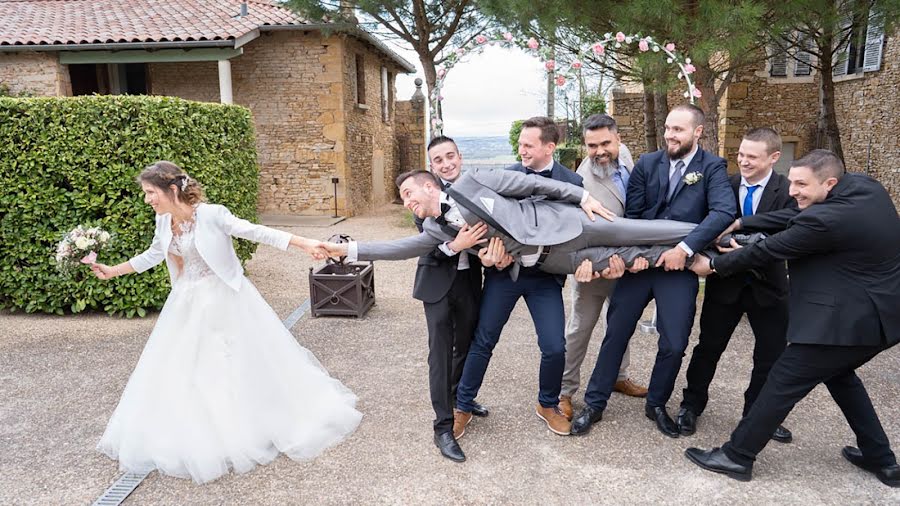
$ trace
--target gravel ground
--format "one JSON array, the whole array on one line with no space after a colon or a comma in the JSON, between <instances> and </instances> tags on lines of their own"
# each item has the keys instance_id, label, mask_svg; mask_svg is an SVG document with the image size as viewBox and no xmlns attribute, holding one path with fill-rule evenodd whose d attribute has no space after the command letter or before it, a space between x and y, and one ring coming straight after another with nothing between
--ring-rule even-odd
<instances>
[{"instance_id":1,"label":"gravel ground","mask_svg":"<svg viewBox=\"0 0 900 506\"><path fill-rule=\"evenodd\" d=\"M152 473L127 500L126 504L447 504L681 503L800 504L900 504L900 490L887 487L842 459L839 448L854 442L847 424L824 388L817 388L785 421L796 437L793 445L770 444L757 461L753 482L742 483L700 470L683 457L688 446L711 447L723 442L740 417L743 390L749 378L752 336L746 321L739 326L712 386L713 398L693 438L664 438L643 415L643 401L615 394L602 420L587 437L556 437L535 415L539 353L533 328L523 303L516 308L497 349L478 399L492 410L488 419L475 419L461 443L470 460L458 465L440 457L432 442L430 401L428 395L424 318L420 303L410 297L415 261L377 263L376 268L377 303L364 319L304 316L292 329L297 341L314 352L330 372L357 393L364 422L350 438L311 462L296 463L285 457L242 475L228 475L206 486ZM0 504L86 504L94 501L119 475L117 464L94 449L156 318L128 320L98 314L61 317L0 313ZM262 247L248 266L248 275L283 319L309 297L308 272L313 263L301 254ZM895 348L868 364L860 371L895 447L900 443L900 350ZM323 239L339 231L360 239L383 239L410 235L398 207L391 207L329 227L295 227L287 230ZM655 354L654 336L639 333L633 338L631 377L646 385ZM683 371L669 409L677 408L683 383ZM589 357L595 357L600 338L595 337Z\"/></svg>"}]
</instances>

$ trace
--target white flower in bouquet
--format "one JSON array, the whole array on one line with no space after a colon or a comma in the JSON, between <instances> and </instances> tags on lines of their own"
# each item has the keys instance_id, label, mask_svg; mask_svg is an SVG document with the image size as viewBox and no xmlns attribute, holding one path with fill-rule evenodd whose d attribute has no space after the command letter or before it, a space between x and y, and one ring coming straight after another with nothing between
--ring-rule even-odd
<instances>
[{"instance_id":1,"label":"white flower in bouquet","mask_svg":"<svg viewBox=\"0 0 900 506\"><path fill-rule=\"evenodd\" d=\"M74 242L75 246L80 249L87 249L90 245L91 242L87 237L83 236L79 236Z\"/></svg>"},{"instance_id":2,"label":"white flower in bouquet","mask_svg":"<svg viewBox=\"0 0 900 506\"><path fill-rule=\"evenodd\" d=\"M90 265L96 262L98 253L110 243L112 238L111 234L98 227L86 228L79 225L65 235L57 246L55 260L60 271L68 273L80 264Z\"/></svg>"}]
</instances>

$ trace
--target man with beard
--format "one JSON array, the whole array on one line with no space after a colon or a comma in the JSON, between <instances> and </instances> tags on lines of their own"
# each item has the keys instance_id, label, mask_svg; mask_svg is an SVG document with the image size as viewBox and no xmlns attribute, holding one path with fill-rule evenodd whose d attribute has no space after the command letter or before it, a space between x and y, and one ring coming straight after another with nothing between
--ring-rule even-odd
<instances>
[{"instance_id":1,"label":"man with beard","mask_svg":"<svg viewBox=\"0 0 900 506\"><path fill-rule=\"evenodd\" d=\"M634 164L630 153L625 145L621 144L615 119L605 114L595 114L585 120L583 133L588 155L576 172L582 177L585 189L605 207L618 216L624 216L627 184ZM586 281L573 284L572 309L566 325L566 359L559 405L560 409L567 418L571 419L573 415L572 398L579 388L581 368L592 334L601 314L603 306L615 286L615 281L624 271L624 262L610 259L610 266L620 264L621 269L612 269L605 274L593 273L589 266L584 267L588 273L576 272L575 281ZM631 355L626 347L614 390L631 396L646 397L647 389L632 382L626 374ZM646 259L640 258L630 270L635 273L647 266Z\"/></svg>"},{"instance_id":2,"label":"man with beard","mask_svg":"<svg viewBox=\"0 0 900 506\"><path fill-rule=\"evenodd\" d=\"M698 278L693 272L684 270L686 259L712 242L734 219L736 211L735 199L727 176L725 160L701 149L699 143L705 120L703 111L692 105L681 105L672 109L666 119L665 128L666 149L642 156L631 175L627 191L625 217L640 219L668 219L698 223L697 227L680 243L663 254L654 265L664 269L650 269L636 273L627 273L616 285L608 309L607 332L585 395L586 406L572 422L571 434L584 434L601 418L613 388L624 353L647 304L655 298L657 305L658 351L648 390L645 413L664 435L675 438L679 436L679 429L666 410L689 338L696 309Z\"/></svg>"}]
</instances>

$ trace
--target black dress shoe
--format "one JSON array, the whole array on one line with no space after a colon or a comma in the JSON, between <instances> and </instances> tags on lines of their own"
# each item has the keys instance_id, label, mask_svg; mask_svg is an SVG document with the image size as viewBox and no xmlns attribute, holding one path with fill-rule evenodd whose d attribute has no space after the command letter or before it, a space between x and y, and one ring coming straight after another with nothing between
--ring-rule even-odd
<instances>
[{"instance_id":1,"label":"black dress shoe","mask_svg":"<svg viewBox=\"0 0 900 506\"><path fill-rule=\"evenodd\" d=\"M842 454L849 462L866 471L872 473L883 483L891 487L900 488L900 467L896 464L889 466L881 466L867 462L859 449L848 446L842 449Z\"/></svg>"},{"instance_id":2,"label":"black dress shoe","mask_svg":"<svg viewBox=\"0 0 900 506\"><path fill-rule=\"evenodd\" d=\"M660 432L669 437L675 438L679 438L679 428L669 415L665 407L658 406L656 407L645 406L645 413L648 418L655 421Z\"/></svg>"},{"instance_id":3,"label":"black dress shoe","mask_svg":"<svg viewBox=\"0 0 900 506\"><path fill-rule=\"evenodd\" d=\"M723 236L717 244L724 247L731 247L730 240L734 239L739 245L744 246L758 242L763 240L767 237L765 233L759 232L748 234L741 233L727 234Z\"/></svg>"},{"instance_id":4,"label":"black dress shoe","mask_svg":"<svg viewBox=\"0 0 900 506\"><path fill-rule=\"evenodd\" d=\"M442 455L447 458L456 462L464 462L466 459L465 455L453 435L452 431L448 431L433 435L435 444L439 449Z\"/></svg>"},{"instance_id":5,"label":"black dress shoe","mask_svg":"<svg viewBox=\"0 0 900 506\"><path fill-rule=\"evenodd\" d=\"M679 411L676 420L676 424L681 435L686 436L693 435L696 431L696 427L697 415L690 409L682 407Z\"/></svg>"},{"instance_id":6,"label":"black dress shoe","mask_svg":"<svg viewBox=\"0 0 900 506\"><path fill-rule=\"evenodd\" d=\"M792 435L791 431L780 425L779 425L774 432L771 437L772 440L782 443L792 443Z\"/></svg>"},{"instance_id":7,"label":"black dress shoe","mask_svg":"<svg viewBox=\"0 0 900 506\"><path fill-rule=\"evenodd\" d=\"M717 447L707 451L697 448L688 448L685 452L686 457L697 465L704 469L714 472L724 474L734 479L741 481L750 481L752 478L752 466L745 466L732 461L724 452L721 448Z\"/></svg>"},{"instance_id":8,"label":"black dress shoe","mask_svg":"<svg viewBox=\"0 0 900 506\"><path fill-rule=\"evenodd\" d=\"M595 409L590 406L585 406L572 421L570 432L571 435L583 435L589 432L591 425L601 420L603 411Z\"/></svg>"},{"instance_id":9,"label":"black dress shoe","mask_svg":"<svg viewBox=\"0 0 900 506\"><path fill-rule=\"evenodd\" d=\"M489 410L482 405L477 402L473 401L471 412L474 416L483 417L487 417L489 414Z\"/></svg>"}]
</instances>

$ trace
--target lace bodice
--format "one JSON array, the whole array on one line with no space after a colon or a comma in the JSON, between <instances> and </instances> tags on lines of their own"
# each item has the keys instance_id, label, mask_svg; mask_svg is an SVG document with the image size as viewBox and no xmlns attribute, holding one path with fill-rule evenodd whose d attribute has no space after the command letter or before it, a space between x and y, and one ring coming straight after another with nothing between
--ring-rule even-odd
<instances>
[{"instance_id":1,"label":"lace bodice","mask_svg":"<svg viewBox=\"0 0 900 506\"><path fill-rule=\"evenodd\" d=\"M195 245L195 234L196 212L191 221L182 222L177 226L180 233L174 234L169 249L169 254L182 258L183 265L178 280L195 280L214 274L199 253Z\"/></svg>"}]
</instances>

